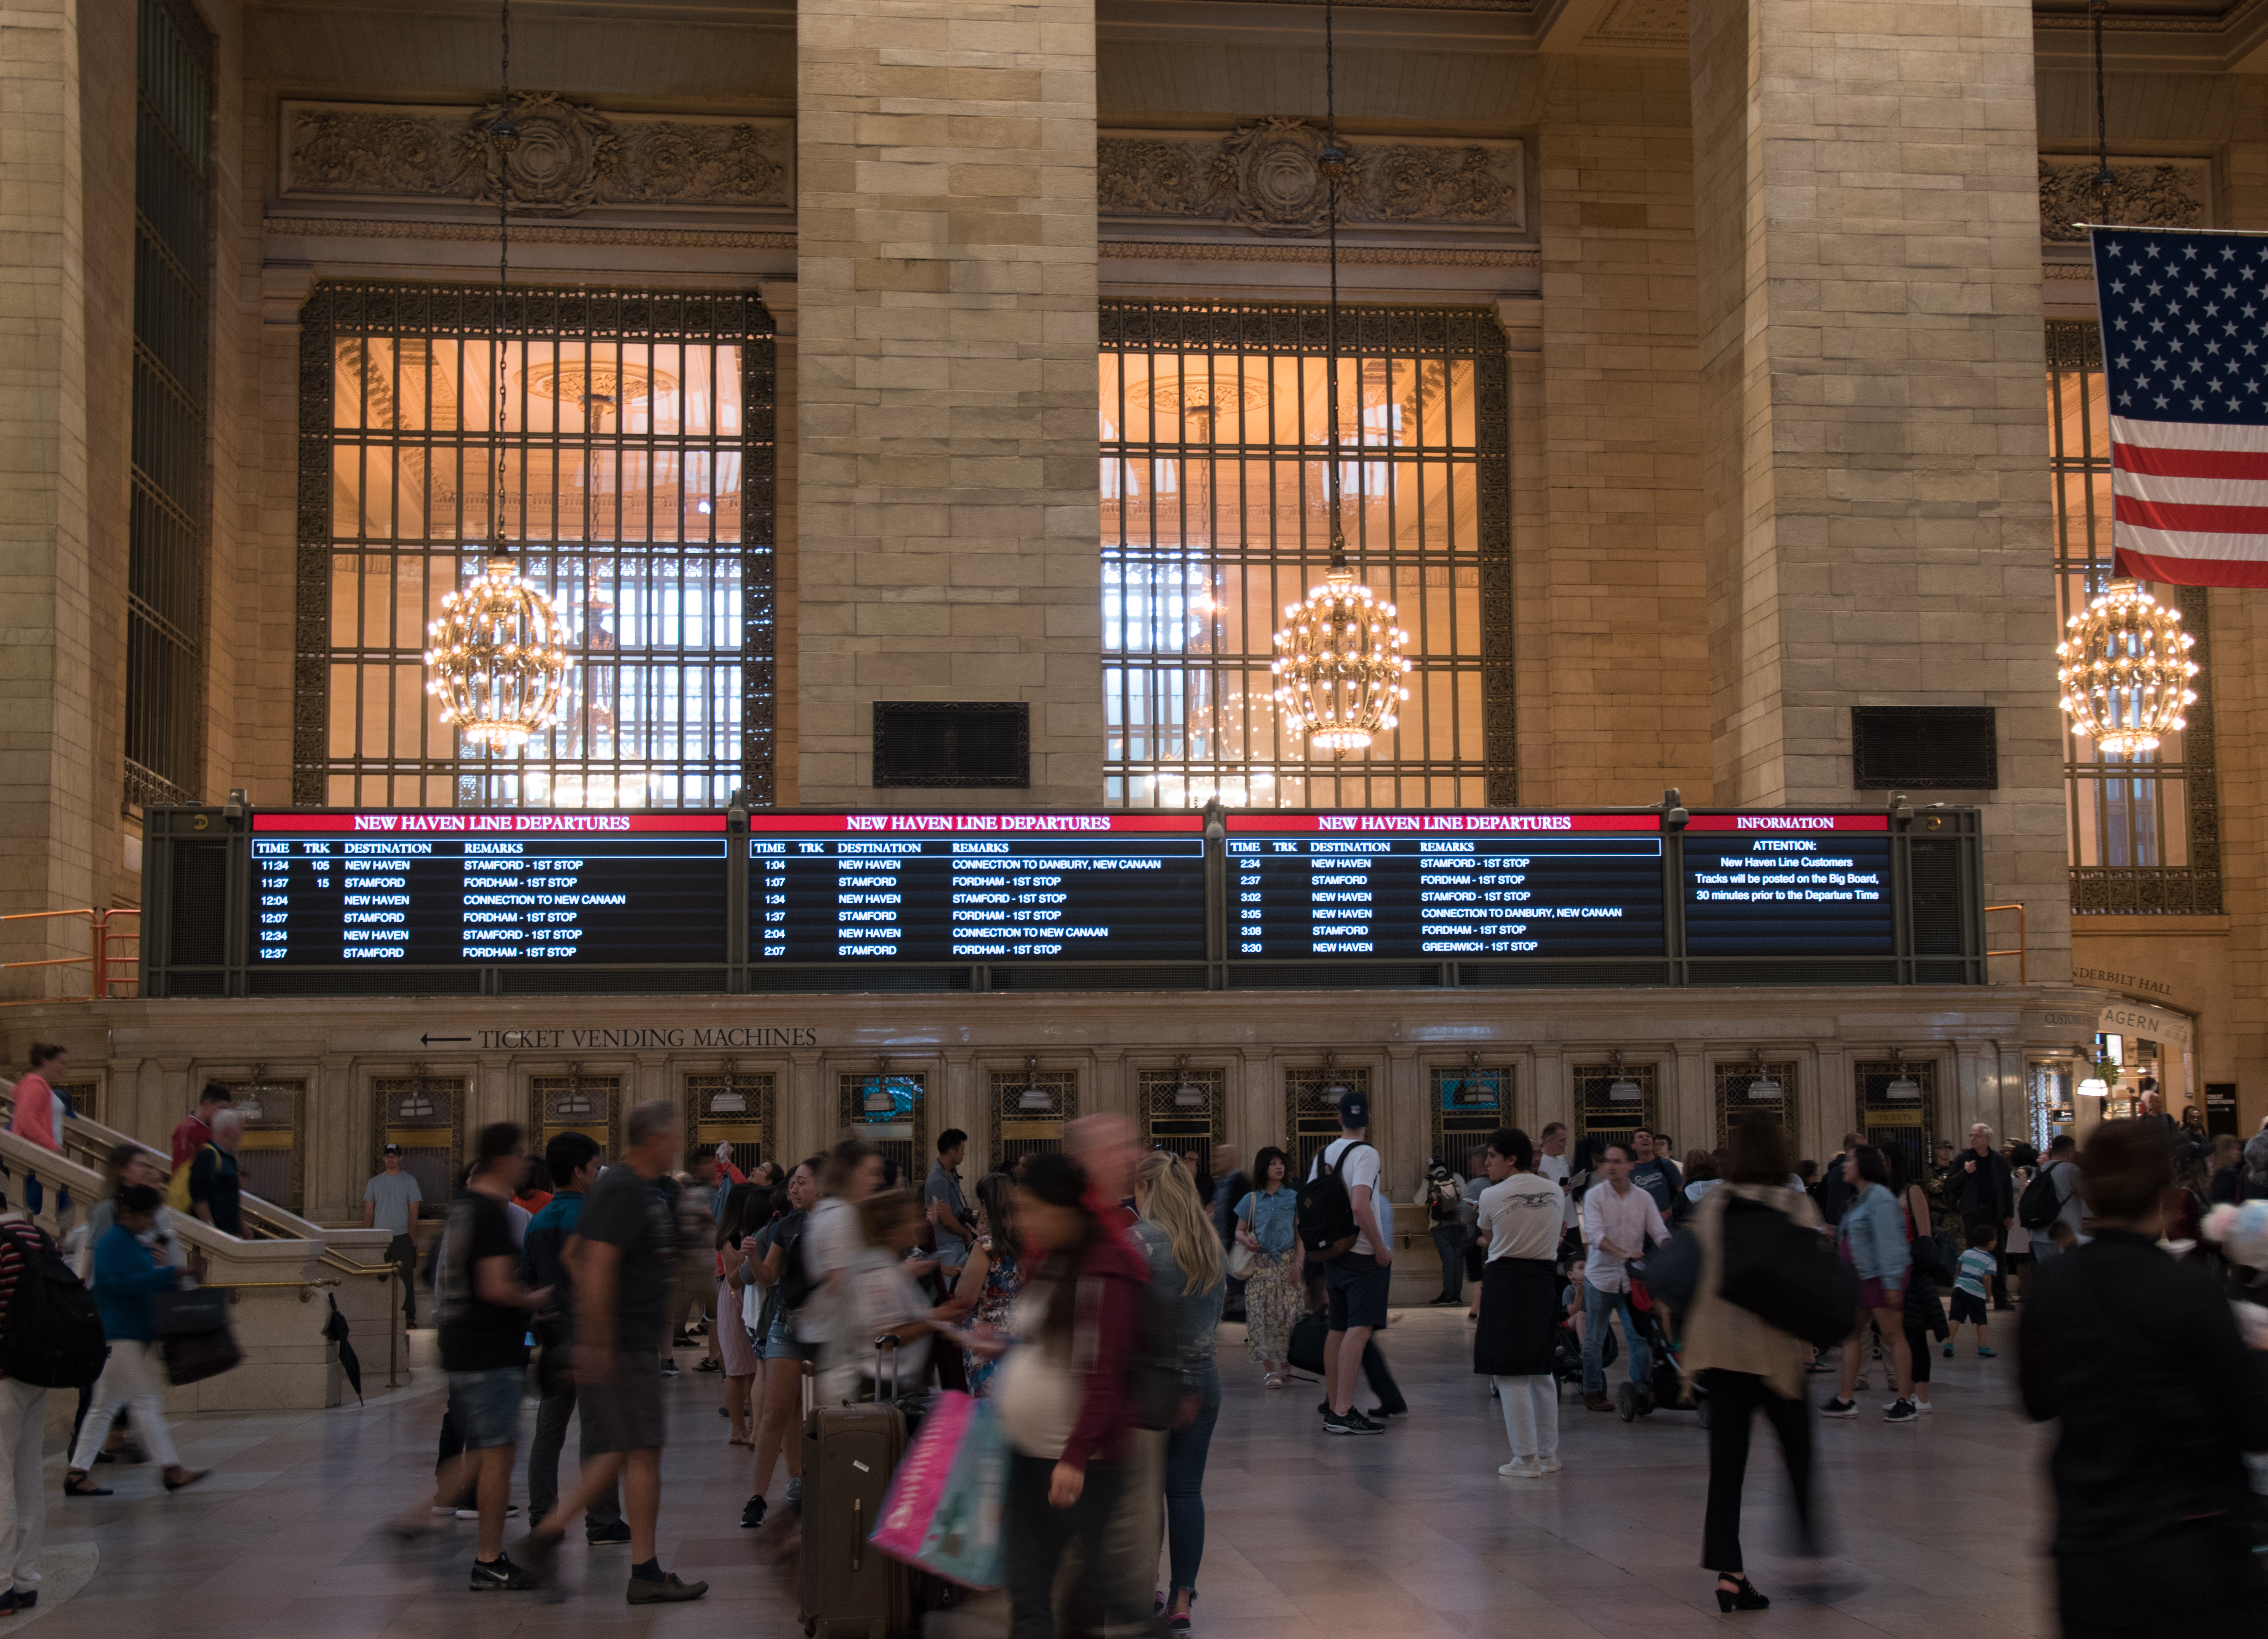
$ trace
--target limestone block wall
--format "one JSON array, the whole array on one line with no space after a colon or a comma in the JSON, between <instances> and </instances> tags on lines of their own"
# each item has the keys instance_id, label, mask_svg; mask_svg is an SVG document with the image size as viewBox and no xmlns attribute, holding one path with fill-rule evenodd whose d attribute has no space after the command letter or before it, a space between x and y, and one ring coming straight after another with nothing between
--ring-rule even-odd
<instances>
[{"instance_id":1,"label":"limestone block wall","mask_svg":"<svg viewBox=\"0 0 2268 1639\"><path fill-rule=\"evenodd\" d=\"M806 803L998 804L1002 792L876 791L871 785L871 703L879 699L1029 702L1033 785L1015 799L1042 807L1092 806L1101 798L1094 12L1092 0L803 0L799 11L799 793Z\"/></svg>"},{"instance_id":2,"label":"limestone block wall","mask_svg":"<svg viewBox=\"0 0 2268 1639\"><path fill-rule=\"evenodd\" d=\"M1988 892L2028 905L2032 979L2053 981L2068 974L2068 905L2050 550L2030 8L2023 0L1909 0L1856 14L1791 0L1695 7L1692 41L1714 748L1719 801L1795 804L1852 799L1847 709L1871 702L1992 705L1999 710L1999 790L1985 797Z\"/></svg>"}]
</instances>

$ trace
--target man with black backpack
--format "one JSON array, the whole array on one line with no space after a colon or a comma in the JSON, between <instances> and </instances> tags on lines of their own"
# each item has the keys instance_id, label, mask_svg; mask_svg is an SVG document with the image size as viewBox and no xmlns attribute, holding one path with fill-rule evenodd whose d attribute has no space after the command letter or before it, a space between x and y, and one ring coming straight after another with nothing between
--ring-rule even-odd
<instances>
[{"instance_id":1,"label":"man with black backpack","mask_svg":"<svg viewBox=\"0 0 2268 1639\"><path fill-rule=\"evenodd\" d=\"M85 1388L99 1378L107 1352L99 1312L91 1294L64 1261L52 1239L19 1210L0 1212L0 1453L7 1462L6 1483L0 1485L0 1617L37 1604L46 1502L41 1486L46 1396L49 1388Z\"/></svg>"},{"instance_id":2,"label":"man with black backpack","mask_svg":"<svg viewBox=\"0 0 2268 1639\"><path fill-rule=\"evenodd\" d=\"M1367 1094L1351 1088L1337 1099L1342 1136L1318 1154L1297 1201L1297 1230L1308 1257L1324 1260L1329 1318L1324 1355L1326 1397L1323 1431L1330 1436L1381 1435L1385 1426L1353 1408L1355 1388L1371 1334L1387 1325L1393 1247L1377 1211L1382 1161L1367 1139Z\"/></svg>"}]
</instances>

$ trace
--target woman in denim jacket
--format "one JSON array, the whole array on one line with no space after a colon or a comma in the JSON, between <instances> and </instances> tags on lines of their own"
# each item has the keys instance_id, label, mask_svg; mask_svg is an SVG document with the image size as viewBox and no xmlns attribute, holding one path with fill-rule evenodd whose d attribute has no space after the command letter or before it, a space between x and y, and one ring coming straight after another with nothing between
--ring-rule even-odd
<instances>
[{"instance_id":1,"label":"woman in denim jacket","mask_svg":"<svg viewBox=\"0 0 2268 1639\"><path fill-rule=\"evenodd\" d=\"M1904 1327L1904 1291L1908 1281L1910 1253L1901 1209L1889 1185L1889 1167L1880 1149L1859 1144L1846 1153L1844 1177L1856 1193L1837 1226L1837 1251L1844 1261L1852 1266L1862 1284L1856 1330L1843 1349L1839 1395L1822 1408L1824 1416L1850 1417L1857 1415L1854 1393L1865 1353L1867 1330L1874 1327L1890 1349L1896 1398L1885 1410L1885 1420L1895 1423L1916 1422L1911 1360Z\"/></svg>"}]
</instances>

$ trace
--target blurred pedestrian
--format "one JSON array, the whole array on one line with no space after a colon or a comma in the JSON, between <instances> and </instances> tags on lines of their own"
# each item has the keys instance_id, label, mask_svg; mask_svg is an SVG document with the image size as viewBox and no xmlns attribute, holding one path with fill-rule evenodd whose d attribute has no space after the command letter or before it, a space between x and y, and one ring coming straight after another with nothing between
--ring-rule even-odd
<instances>
[{"instance_id":1,"label":"blurred pedestrian","mask_svg":"<svg viewBox=\"0 0 2268 1639\"><path fill-rule=\"evenodd\" d=\"M2171 1137L2161 1124L2112 1121L2092 1132L2078 1162L2094 1212L2090 1241L2039 1267L2020 1319L2019 1377L2026 1411L2035 1421L2060 1420L2051 1468L2058 1512L2052 1541L2063 1634L2069 1639L2153 1639L2172 1634L2229 1635L2259 1632L2258 1593L2247 1589L2249 1495L2243 1452L2268 1450L2268 1352L2246 1348L2224 1294L2200 1267L2174 1262L2159 1251L2163 1194L2171 1180Z\"/></svg>"},{"instance_id":2,"label":"blurred pedestrian","mask_svg":"<svg viewBox=\"0 0 2268 1639\"><path fill-rule=\"evenodd\" d=\"M7 1471L0 1476L0 1617L37 1604L40 1589L46 1505L43 1484L43 1456L48 1388L10 1377L0 1368L0 1459ZM0 1316L4 1316L35 1260L56 1251L52 1239L19 1208L0 1200Z\"/></svg>"},{"instance_id":3,"label":"blurred pedestrian","mask_svg":"<svg viewBox=\"0 0 2268 1639\"><path fill-rule=\"evenodd\" d=\"M188 1193L195 1216L227 1235L242 1238L240 1173L237 1154L244 1126L244 1116L232 1106L219 1108L212 1117L211 1139L203 1144L191 1159Z\"/></svg>"},{"instance_id":4,"label":"blurred pedestrian","mask_svg":"<svg viewBox=\"0 0 2268 1639\"><path fill-rule=\"evenodd\" d=\"M210 1471L192 1471L180 1462L164 1414L162 1360L158 1357L151 1303L154 1294L178 1290L183 1273L161 1250L142 1243L164 1203L157 1188L137 1183L123 1189L114 1204L114 1220L93 1251L93 1292L111 1349L70 1459L63 1488L65 1496L88 1497L111 1495L87 1477L117 1411L130 1405L138 1436L160 1469L168 1493L195 1483Z\"/></svg>"},{"instance_id":5,"label":"blurred pedestrian","mask_svg":"<svg viewBox=\"0 0 2268 1639\"><path fill-rule=\"evenodd\" d=\"M554 1135L546 1145L545 1163L556 1187L545 1207L534 1215L522 1233L522 1280L531 1289L550 1289L551 1299L536 1315L533 1329L541 1349L538 1363L539 1407L526 1473L530 1530L555 1512L558 1496L558 1465L570 1418L578 1418L578 1390L573 1368L575 1293L566 1252L578 1234L584 1202L600 1175L600 1151L594 1139L571 1128ZM630 1533L622 1514L618 1484L594 1495L584 1510L585 1539L589 1546L628 1546ZM578 1417L578 1466L588 1469L596 1459L591 1421Z\"/></svg>"},{"instance_id":6,"label":"blurred pedestrian","mask_svg":"<svg viewBox=\"0 0 2268 1639\"><path fill-rule=\"evenodd\" d=\"M1534 1171L1535 1156L1528 1136L1518 1128L1501 1128L1491 1134L1483 1160L1490 1185L1479 1195L1480 1231L1487 1249L1479 1302L1481 1313L1474 1341L1474 1371L1490 1376L1500 1402L1512 1458L1497 1471L1507 1478L1537 1478L1558 1471L1557 1382L1552 1372L1559 1317L1556 1255L1560 1238L1561 1200L1557 1183Z\"/></svg>"},{"instance_id":7,"label":"blurred pedestrian","mask_svg":"<svg viewBox=\"0 0 2268 1639\"><path fill-rule=\"evenodd\" d=\"M828 1158L816 1155L791 1169L783 1188L784 1212L759 1231L748 1256L765 1296L759 1323L762 1357L760 1413L754 1438L753 1490L740 1518L741 1527L753 1530L764 1523L770 1477L784 1454L788 1471L786 1501L799 1503L801 1466L800 1414L805 1363L817 1358L815 1347L799 1341L795 1334L798 1309L811 1292L810 1278L798 1244L806 1230L808 1211L818 1199L818 1177Z\"/></svg>"},{"instance_id":8,"label":"blurred pedestrian","mask_svg":"<svg viewBox=\"0 0 2268 1639\"><path fill-rule=\"evenodd\" d=\"M232 1091L217 1083L207 1083L201 1091L195 1108L175 1126L169 1141L170 1168L176 1172L188 1165L204 1144L212 1142L212 1122L218 1111L232 1105Z\"/></svg>"},{"instance_id":9,"label":"blurred pedestrian","mask_svg":"<svg viewBox=\"0 0 2268 1639\"><path fill-rule=\"evenodd\" d=\"M55 1089L54 1083L68 1074L67 1049L55 1043L35 1042L29 1050L27 1071L13 1084L8 1130L24 1141L59 1154L70 1111L67 1097Z\"/></svg>"},{"instance_id":10,"label":"blurred pedestrian","mask_svg":"<svg viewBox=\"0 0 2268 1639\"><path fill-rule=\"evenodd\" d=\"M1044 1152L1028 1156L1013 1206L1020 1234L1039 1260L1016 1306L1014 1345L1003 1360L990 1401L1012 1452L1004 1522L1012 1639L1050 1639L1057 1632L1053 1606L1055 1582L1067 1549L1079 1548L1086 1589L1107 1621L1133 1633L1153 1630L1152 1614L1113 1571L1104 1540L1125 1478L1123 1459L1136 1431L1127 1377L1141 1351L1148 1305L1147 1262L1098 1213L1087 1172L1068 1156ZM1156 1502L1145 1495L1146 1511L1156 1514Z\"/></svg>"},{"instance_id":11,"label":"blurred pedestrian","mask_svg":"<svg viewBox=\"0 0 2268 1639\"><path fill-rule=\"evenodd\" d=\"M1013 1306L1022 1287L1022 1262L1016 1243L1012 1213L1013 1179L1005 1172L994 1172L979 1180L976 1187L978 1218L976 1234L954 1294L953 1306L968 1329L1003 1335L1011 1334ZM964 1373L970 1394L982 1398L987 1394L1000 1356L964 1349Z\"/></svg>"},{"instance_id":12,"label":"blurred pedestrian","mask_svg":"<svg viewBox=\"0 0 2268 1639\"><path fill-rule=\"evenodd\" d=\"M1161 1150L1145 1155L1136 1172L1137 1244L1148 1259L1152 1291L1166 1303L1177 1305L1179 1407L1167 1441L1164 1480L1169 1576L1165 1613L1167 1628L1176 1633L1188 1631L1205 1541L1204 1479L1222 1399L1214 1347L1226 1289L1219 1242L1184 1165Z\"/></svg>"},{"instance_id":13,"label":"blurred pedestrian","mask_svg":"<svg viewBox=\"0 0 2268 1639\"><path fill-rule=\"evenodd\" d=\"M762 1361L744 1319L744 1295L753 1283L742 1255L742 1243L752 1238L770 1216L770 1190L746 1183L732 1185L718 1218L713 1253L717 1275L714 1332L725 1382L725 1404L729 1421L728 1447L752 1447L751 1394L757 1386Z\"/></svg>"},{"instance_id":14,"label":"blurred pedestrian","mask_svg":"<svg viewBox=\"0 0 2268 1639\"><path fill-rule=\"evenodd\" d=\"M1254 1187L1233 1206L1238 1241L1256 1255L1244 1288L1248 1353L1262 1368L1263 1388L1285 1388L1290 1334L1302 1311L1301 1275L1304 1255L1295 1231L1296 1194L1288 1182L1289 1159L1283 1149L1271 1145L1258 1150L1253 1164Z\"/></svg>"},{"instance_id":15,"label":"blurred pedestrian","mask_svg":"<svg viewBox=\"0 0 2268 1639\"><path fill-rule=\"evenodd\" d=\"M1770 1601L1747 1578L1740 1536L1742 1500L1754 1415L1761 1410L1778 1438L1789 1480L1801 1554L1818 1552L1818 1533L1812 1503L1812 1428L1801 1384L1806 1350L1801 1341L1721 1297L1726 1214L1733 1206L1778 1212L1805 1230L1822 1226L1816 1208L1803 1192L1791 1187L1786 1135L1779 1121L1758 1111L1740 1116L1732 1128L1728 1179L1698 1205L1691 1225L1702 1255L1691 1311L1682 1319L1680 1367L1707 1393L1709 1481L1701 1565L1716 1574L1715 1598L1720 1613L1765 1608Z\"/></svg>"},{"instance_id":16,"label":"blurred pedestrian","mask_svg":"<svg viewBox=\"0 0 2268 1639\"><path fill-rule=\"evenodd\" d=\"M1822 1407L1823 1415L1840 1418L1856 1416L1855 1392L1872 1328L1886 1341L1891 1355L1891 1383L1896 1397L1885 1413L1886 1422L1904 1424L1916 1420L1911 1363L1904 1334L1905 1290L1911 1258L1903 1210L1889 1187L1888 1167L1881 1149L1861 1143L1845 1156L1845 1179L1852 1194L1837 1227L1837 1256L1855 1269L1860 1283L1860 1299L1853 1332L1844 1346L1840 1393Z\"/></svg>"}]
</instances>

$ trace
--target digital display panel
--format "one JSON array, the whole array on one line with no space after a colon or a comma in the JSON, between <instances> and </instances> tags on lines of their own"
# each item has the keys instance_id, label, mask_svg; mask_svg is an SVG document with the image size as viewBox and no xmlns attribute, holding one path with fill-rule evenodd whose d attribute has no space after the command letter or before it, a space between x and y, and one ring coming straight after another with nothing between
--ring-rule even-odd
<instances>
[{"instance_id":1,"label":"digital display panel","mask_svg":"<svg viewBox=\"0 0 2268 1639\"><path fill-rule=\"evenodd\" d=\"M1204 819L1200 814L772 814L749 818L750 958L756 962L1203 961L1206 958Z\"/></svg>"},{"instance_id":2,"label":"digital display panel","mask_svg":"<svg viewBox=\"0 0 2268 1639\"><path fill-rule=\"evenodd\" d=\"M1697 814L1690 820L1683 840L1685 944L1692 956L1885 955L1895 952L1895 928L1889 876L1890 844L1888 817L1881 814Z\"/></svg>"},{"instance_id":3,"label":"digital display panel","mask_svg":"<svg viewBox=\"0 0 2268 1639\"><path fill-rule=\"evenodd\" d=\"M1317 957L1459 958L1662 956L1665 935L1664 845L1658 816L1474 812L1233 814L1226 819L1231 958L1278 959Z\"/></svg>"},{"instance_id":4,"label":"digital display panel","mask_svg":"<svg viewBox=\"0 0 2268 1639\"><path fill-rule=\"evenodd\" d=\"M721 815L426 812L401 813L254 814L250 842L253 961L293 965L383 962L440 966L461 962L721 963L727 959L728 841Z\"/></svg>"}]
</instances>

